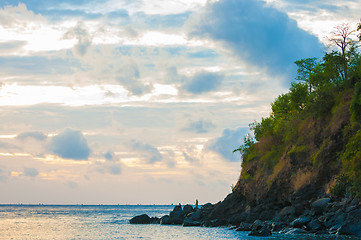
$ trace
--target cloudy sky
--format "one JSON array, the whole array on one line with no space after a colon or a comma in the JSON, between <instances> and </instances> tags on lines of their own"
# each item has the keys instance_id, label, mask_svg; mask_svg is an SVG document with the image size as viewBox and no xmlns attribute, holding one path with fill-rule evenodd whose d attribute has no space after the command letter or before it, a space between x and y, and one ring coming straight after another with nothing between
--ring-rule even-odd
<instances>
[{"instance_id":1,"label":"cloudy sky","mask_svg":"<svg viewBox=\"0 0 361 240\"><path fill-rule=\"evenodd\" d=\"M320 57L326 48L327 38L334 27L342 23L350 23L353 27L360 20L361 0L266 0L172 0L47 0L0 0L0 203L123 204L150 204L193 203L198 198L200 203L221 201L231 190L231 185L237 181L240 171L240 156L231 152L242 143L242 138L248 131L248 124L269 114L271 101L278 95L287 90L296 73L294 61L306 57Z\"/></svg>"}]
</instances>

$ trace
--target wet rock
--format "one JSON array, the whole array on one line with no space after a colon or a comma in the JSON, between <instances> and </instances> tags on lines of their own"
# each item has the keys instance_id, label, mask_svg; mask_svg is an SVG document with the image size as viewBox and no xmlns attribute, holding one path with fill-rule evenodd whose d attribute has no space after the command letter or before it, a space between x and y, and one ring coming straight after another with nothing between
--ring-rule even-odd
<instances>
[{"instance_id":1,"label":"wet rock","mask_svg":"<svg viewBox=\"0 0 361 240\"><path fill-rule=\"evenodd\" d=\"M286 227L288 225L284 222L276 222L272 223L272 231L278 232L279 231Z\"/></svg>"},{"instance_id":2,"label":"wet rock","mask_svg":"<svg viewBox=\"0 0 361 240\"><path fill-rule=\"evenodd\" d=\"M266 226L262 227L262 228L258 230L256 229L252 229L252 231L247 235L250 236L257 236L264 237L271 236L272 234L268 227Z\"/></svg>"},{"instance_id":3,"label":"wet rock","mask_svg":"<svg viewBox=\"0 0 361 240\"><path fill-rule=\"evenodd\" d=\"M169 217L170 219L168 220L172 223L171 224L177 225L181 225L183 222L183 217L182 210L180 206L176 206L172 212L170 212Z\"/></svg>"},{"instance_id":4,"label":"wet rock","mask_svg":"<svg viewBox=\"0 0 361 240\"><path fill-rule=\"evenodd\" d=\"M160 224L160 221L161 219L157 217L151 217L150 219L150 223L153 224Z\"/></svg>"},{"instance_id":5,"label":"wet rock","mask_svg":"<svg viewBox=\"0 0 361 240\"><path fill-rule=\"evenodd\" d=\"M346 220L338 230L337 234L342 235L348 235L361 236L361 209L356 209L358 210L351 211L348 215Z\"/></svg>"},{"instance_id":6,"label":"wet rock","mask_svg":"<svg viewBox=\"0 0 361 240\"><path fill-rule=\"evenodd\" d=\"M149 224L151 223L151 219L147 214L144 214L136 216L129 220L130 223L133 224Z\"/></svg>"},{"instance_id":7,"label":"wet rock","mask_svg":"<svg viewBox=\"0 0 361 240\"><path fill-rule=\"evenodd\" d=\"M298 228L294 228L296 229L291 229L284 234L307 234L308 232L306 230Z\"/></svg>"},{"instance_id":8,"label":"wet rock","mask_svg":"<svg viewBox=\"0 0 361 240\"><path fill-rule=\"evenodd\" d=\"M300 217L296 219L290 224L292 226L290 227L297 228L302 228L306 227L306 226L312 219L310 217L306 216L304 217Z\"/></svg>"},{"instance_id":9,"label":"wet rock","mask_svg":"<svg viewBox=\"0 0 361 240\"><path fill-rule=\"evenodd\" d=\"M193 220L199 220L201 217L201 211L202 210L198 209L196 211L189 214L188 213L188 217L192 219Z\"/></svg>"},{"instance_id":10,"label":"wet rock","mask_svg":"<svg viewBox=\"0 0 361 240\"><path fill-rule=\"evenodd\" d=\"M260 220L256 220L251 226L252 231L253 230L257 230L257 231L263 228L264 226L265 228L265 223Z\"/></svg>"},{"instance_id":11,"label":"wet rock","mask_svg":"<svg viewBox=\"0 0 361 240\"><path fill-rule=\"evenodd\" d=\"M307 227L310 231L315 232L320 231L323 227L322 223L317 219L315 219L311 221L307 224Z\"/></svg>"},{"instance_id":12,"label":"wet rock","mask_svg":"<svg viewBox=\"0 0 361 240\"><path fill-rule=\"evenodd\" d=\"M188 214L189 214L194 211L192 206L188 204L184 206L183 209L182 213L185 218Z\"/></svg>"},{"instance_id":13,"label":"wet rock","mask_svg":"<svg viewBox=\"0 0 361 240\"><path fill-rule=\"evenodd\" d=\"M160 221L160 224L165 225L170 225L171 224L170 217L167 215L166 215L162 217Z\"/></svg>"},{"instance_id":14,"label":"wet rock","mask_svg":"<svg viewBox=\"0 0 361 240\"><path fill-rule=\"evenodd\" d=\"M322 198L320 199L319 199L312 203L311 206L312 210L314 210L317 215L317 213L321 213L327 208L329 201L330 203L330 198Z\"/></svg>"},{"instance_id":15,"label":"wet rock","mask_svg":"<svg viewBox=\"0 0 361 240\"><path fill-rule=\"evenodd\" d=\"M336 213L329 219L327 219L327 221L323 224L328 228L330 228L334 226L338 226L338 227L342 226L346 218L346 214L341 211L340 211Z\"/></svg>"},{"instance_id":16,"label":"wet rock","mask_svg":"<svg viewBox=\"0 0 361 240\"><path fill-rule=\"evenodd\" d=\"M251 231L252 224L242 222L236 230L237 231Z\"/></svg>"}]
</instances>

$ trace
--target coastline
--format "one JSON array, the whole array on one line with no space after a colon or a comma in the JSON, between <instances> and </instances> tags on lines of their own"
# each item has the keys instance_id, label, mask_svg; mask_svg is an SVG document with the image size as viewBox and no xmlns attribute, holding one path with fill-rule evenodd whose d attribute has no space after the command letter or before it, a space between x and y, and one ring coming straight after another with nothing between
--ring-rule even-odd
<instances>
[{"instance_id":1,"label":"coastline","mask_svg":"<svg viewBox=\"0 0 361 240\"><path fill-rule=\"evenodd\" d=\"M228 215L229 209L226 204L230 205L230 199L235 200L232 192L223 201L216 204L209 203L202 206L194 208L188 204L184 206L178 205L167 215L160 218L154 217L150 217L145 214L136 216L128 221L132 224L150 224L173 225L181 225L184 227L227 227L232 230L248 232L249 236L267 237L273 234L310 234L315 236L322 235L347 235L361 238L361 207L360 202L356 199L347 198L341 199L334 199L327 195L321 197L313 201L307 203L307 207L301 210L299 204L287 206L277 211L272 210L277 206L273 206L268 205L268 209L261 211L256 211L252 210L240 212ZM265 207L262 203L258 207ZM270 211L275 211L271 215Z\"/></svg>"}]
</instances>

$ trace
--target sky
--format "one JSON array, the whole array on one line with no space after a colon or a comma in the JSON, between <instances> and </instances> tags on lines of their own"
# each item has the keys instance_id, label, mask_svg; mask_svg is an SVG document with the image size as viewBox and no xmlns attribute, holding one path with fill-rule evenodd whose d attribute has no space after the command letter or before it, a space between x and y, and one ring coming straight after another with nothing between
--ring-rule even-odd
<instances>
[{"instance_id":1,"label":"sky","mask_svg":"<svg viewBox=\"0 0 361 240\"><path fill-rule=\"evenodd\" d=\"M360 18L361 0L173 0L47 0L0 0L0 203L63 204L149 204L194 203L197 198L201 204L220 201L228 194L240 175L241 161L239 154L231 151L241 145L243 137L249 132L248 124L270 115L270 104L276 96L285 92L295 78L297 69L294 61L308 57L321 57L328 48L328 38L336 26L346 22L355 27Z\"/></svg>"}]
</instances>

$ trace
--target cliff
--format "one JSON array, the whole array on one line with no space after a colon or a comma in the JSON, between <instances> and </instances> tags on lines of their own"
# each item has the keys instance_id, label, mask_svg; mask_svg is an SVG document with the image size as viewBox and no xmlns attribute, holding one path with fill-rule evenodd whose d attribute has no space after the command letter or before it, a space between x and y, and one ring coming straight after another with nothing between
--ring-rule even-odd
<instances>
[{"instance_id":1,"label":"cliff","mask_svg":"<svg viewBox=\"0 0 361 240\"><path fill-rule=\"evenodd\" d=\"M356 49L350 49L346 56L336 52L327 53L322 60L308 59L297 61L300 82L293 83L288 93L280 95L272 104L272 112L270 116L249 125L253 133L244 138L244 144L234 151L240 151L242 158L242 171L240 177L233 190L224 200L214 205L206 218L213 219L227 219L228 223L235 225L243 223L252 223L256 220L270 220L274 223L281 221L287 222L286 226L300 217L316 221L322 226L319 230L335 233L343 233L345 226L358 225L361 221L361 208L359 202L361 195L361 58ZM317 201L324 203L321 212L315 208ZM360 231L352 234L361 235L361 228ZM308 228L304 224L303 229ZM305 68L307 64L307 75Z\"/></svg>"}]
</instances>

